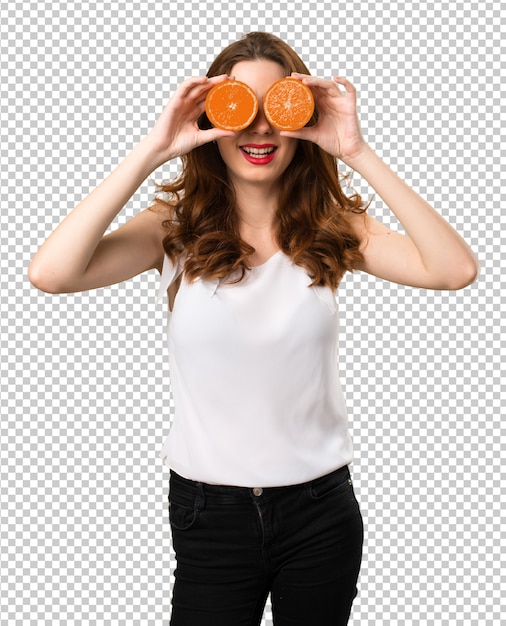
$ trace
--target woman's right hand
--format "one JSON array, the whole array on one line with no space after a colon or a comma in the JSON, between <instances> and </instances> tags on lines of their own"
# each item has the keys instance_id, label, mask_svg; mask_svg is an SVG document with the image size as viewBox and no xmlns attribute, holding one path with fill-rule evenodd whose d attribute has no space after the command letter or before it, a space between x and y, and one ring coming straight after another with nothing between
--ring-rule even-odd
<instances>
[{"instance_id":1,"label":"woman's right hand","mask_svg":"<svg viewBox=\"0 0 506 626\"><path fill-rule=\"evenodd\" d=\"M205 101L207 93L216 84L227 79L227 75L212 77L196 77L188 79L181 84L174 93L151 131L146 138L151 148L157 155L160 165L173 158L184 155L193 149L208 142L216 140L220 138L233 136L235 132L212 128L208 130L199 129L197 121L200 116L205 110Z\"/></svg>"}]
</instances>

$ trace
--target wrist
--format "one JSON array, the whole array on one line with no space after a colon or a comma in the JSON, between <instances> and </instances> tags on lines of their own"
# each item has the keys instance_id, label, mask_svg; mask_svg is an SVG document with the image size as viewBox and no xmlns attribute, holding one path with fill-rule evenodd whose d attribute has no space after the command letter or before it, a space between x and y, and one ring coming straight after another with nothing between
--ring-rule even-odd
<instances>
[{"instance_id":1,"label":"wrist","mask_svg":"<svg viewBox=\"0 0 506 626\"><path fill-rule=\"evenodd\" d=\"M138 158L143 162L146 168L152 172L165 163L173 158L173 156L165 151L160 149L150 135L147 135L135 146L133 151L137 154Z\"/></svg>"},{"instance_id":2,"label":"wrist","mask_svg":"<svg viewBox=\"0 0 506 626\"><path fill-rule=\"evenodd\" d=\"M364 142L360 147L353 155L345 157L340 157L340 159L343 163L356 172L360 173L361 168L365 167L370 160L376 155L373 150L368 144Z\"/></svg>"}]
</instances>

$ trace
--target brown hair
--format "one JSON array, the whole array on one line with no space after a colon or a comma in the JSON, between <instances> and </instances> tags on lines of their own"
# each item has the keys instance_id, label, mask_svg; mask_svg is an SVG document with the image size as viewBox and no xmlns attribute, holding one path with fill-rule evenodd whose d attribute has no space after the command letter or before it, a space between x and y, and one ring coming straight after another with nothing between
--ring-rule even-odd
<instances>
[{"instance_id":1,"label":"brown hair","mask_svg":"<svg viewBox=\"0 0 506 626\"><path fill-rule=\"evenodd\" d=\"M355 269L363 257L350 223L349 212L360 213L366 210L358 193L347 196L343 191L336 159L311 142L299 141L294 158L283 175L276 218L277 239L281 250L307 271L312 280L312 285L325 285L336 289L345 271ZM163 244L166 253L173 262L184 251L186 259L184 269L187 280L227 278L239 270L239 281L249 268L248 258L255 250L238 236L238 224L234 189L228 178L226 167L215 143L206 143L182 157L183 168L176 179L158 187L165 197L156 196L154 208L158 207L170 212L170 217L163 222L168 231ZM294 72L309 74L308 69L292 48L276 36L261 31L246 35L223 50L212 64L207 73L209 77L229 73L235 64L245 60L268 59L282 66L287 76ZM199 128L211 128L205 112L199 119ZM310 124L317 123L318 113L316 109Z\"/></svg>"}]
</instances>

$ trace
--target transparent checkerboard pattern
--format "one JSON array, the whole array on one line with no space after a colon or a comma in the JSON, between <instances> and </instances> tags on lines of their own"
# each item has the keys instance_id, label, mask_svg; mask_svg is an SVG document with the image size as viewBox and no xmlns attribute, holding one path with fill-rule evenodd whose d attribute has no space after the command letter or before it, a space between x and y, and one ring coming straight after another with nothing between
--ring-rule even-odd
<instances>
[{"instance_id":1,"label":"transparent checkerboard pattern","mask_svg":"<svg viewBox=\"0 0 506 626\"><path fill-rule=\"evenodd\" d=\"M37 247L71 208L103 178L151 126L178 83L188 76L203 74L218 51L249 30L268 30L287 40L303 56L314 75L347 75L359 90L360 113L365 137L393 168L428 199L472 245L483 265L479 281L461 292L434 292L394 285L360 273L347 276L339 292L342 325L340 345L341 370L355 446L354 481L366 525L363 567L350 623L359 625L499 626L505 616L503 423L504 279L504 79L504 13L498 2L386 3L370 2L258 3L254 6L192 1L115 3L3 2L0 23L1 81L1 235L0 624L145 625L168 624L175 562L167 519L167 474L156 454L168 431L173 409L164 332L165 312L153 302L159 279L152 273L91 293L52 296L37 291L27 281L26 268ZM111 227L115 228L147 205L155 189L147 180ZM369 211L396 229L400 228L377 197ZM174 176L179 165L172 161L155 174L156 181ZM353 185L368 198L373 192L356 176ZM263 624L273 623L268 603Z\"/></svg>"}]
</instances>

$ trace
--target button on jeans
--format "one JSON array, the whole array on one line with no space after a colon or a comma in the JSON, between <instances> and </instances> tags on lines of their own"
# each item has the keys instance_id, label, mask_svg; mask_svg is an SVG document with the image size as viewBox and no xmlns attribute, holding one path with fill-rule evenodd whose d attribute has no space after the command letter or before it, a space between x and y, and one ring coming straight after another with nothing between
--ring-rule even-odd
<instances>
[{"instance_id":1,"label":"button on jeans","mask_svg":"<svg viewBox=\"0 0 506 626\"><path fill-rule=\"evenodd\" d=\"M173 545L177 560L172 601L171 626L256 626L260 624L267 597L270 591L274 626L339 626L347 624L353 600L357 592L356 585L362 556L363 530L362 518L350 478L349 468L345 466L321 478L299 485L276 488L247 488L209 485L184 479L172 471L170 479L169 510Z\"/></svg>"}]
</instances>

